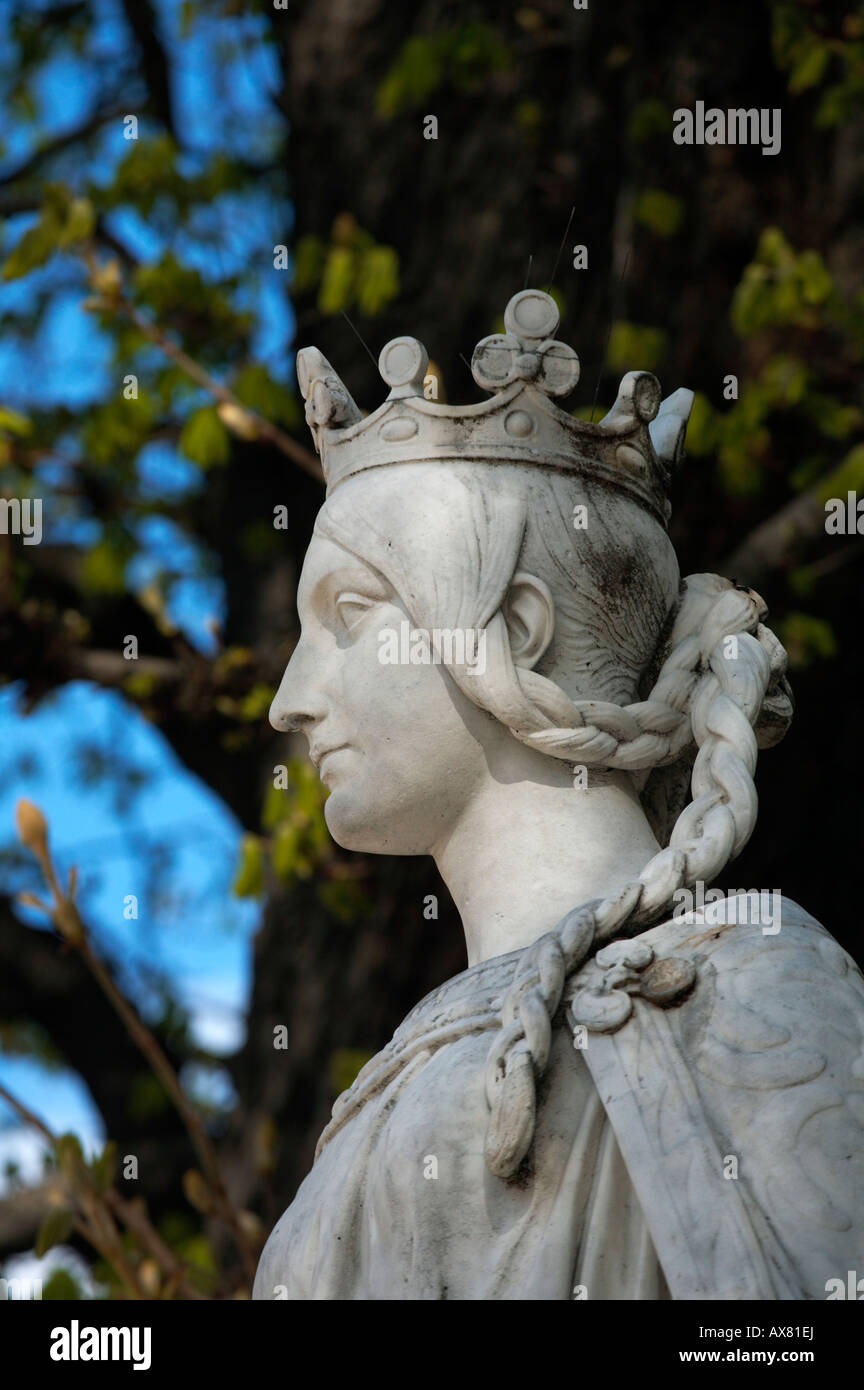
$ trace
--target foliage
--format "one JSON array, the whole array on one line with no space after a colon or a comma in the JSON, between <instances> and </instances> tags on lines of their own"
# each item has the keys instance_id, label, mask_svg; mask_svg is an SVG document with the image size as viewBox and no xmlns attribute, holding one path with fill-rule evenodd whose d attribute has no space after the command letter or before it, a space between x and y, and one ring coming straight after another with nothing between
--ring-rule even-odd
<instances>
[{"instance_id":1,"label":"foliage","mask_svg":"<svg viewBox=\"0 0 864 1390\"><path fill-rule=\"evenodd\" d=\"M849 11L841 16L827 8L804 6L796 0L771 0L772 36L775 56L779 67L788 73L788 90L795 95L821 89L815 115L816 127L828 128L854 116L864 99L864 7Z\"/></svg>"},{"instance_id":2,"label":"foliage","mask_svg":"<svg viewBox=\"0 0 864 1390\"><path fill-rule=\"evenodd\" d=\"M470 92L483 89L484 78L507 69L512 61L510 50L494 28L484 21L467 21L452 28L428 35L411 37L402 45L377 93L378 112L382 117L391 118L406 110L421 106L447 83L459 91Z\"/></svg>"},{"instance_id":3,"label":"foliage","mask_svg":"<svg viewBox=\"0 0 864 1390\"><path fill-rule=\"evenodd\" d=\"M760 354L765 365L739 386L739 397L723 409L713 406L702 392L697 395L687 435L687 450L693 455L716 455L726 488L733 496L759 493L764 472L772 457L772 423L788 418L800 438L813 438L813 450L791 477L798 490L811 485L825 472L830 455L824 445L848 440L864 426L864 411L857 403L837 397L806 359L777 344L771 355ZM864 296L857 308L845 306L820 255L812 250L796 252L779 228L768 228L762 233L754 260L746 267L733 297L731 315L736 332L744 339L760 339L779 328L796 329L808 335L841 333L845 339L842 356L860 360L864 329ZM844 462L832 469L822 488L826 497L833 495L842 476L853 475L861 446L855 446Z\"/></svg>"},{"instance_id":4,"label":"foliage","mask_svg":"<svg viewBox=\"0 0 864 1390\"><path fill-rule=\"evenodd\" d=\"M333 314L355 307L363 314L373 316L381 312L399 293L400 285L398 256L392 247L377 244L368 232L359 227L351 214L341 214L334 224L329 245L310 233L298 240L294 268L294 286L300 292L318 288L318 307L323 314Z\"/></svg>"}]
</instances>

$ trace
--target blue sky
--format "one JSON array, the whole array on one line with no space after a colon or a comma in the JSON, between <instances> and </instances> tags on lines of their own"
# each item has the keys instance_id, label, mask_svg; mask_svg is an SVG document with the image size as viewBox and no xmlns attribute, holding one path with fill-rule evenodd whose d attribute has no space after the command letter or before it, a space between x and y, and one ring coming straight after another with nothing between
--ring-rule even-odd
<instances>
[{"instance_id":1,"label":"blue sky","mask_svg":"<svg viewBox=\"0 0 864 1390\"><path fill-rule=\"evenodd\" d=\"M15 844L14 802L25 794L47 813L58 866L79 865L84 915L138 1000L146 1006L151 972L163 974L190 1014L196 1039L215 1052L229 1052L240 1042L250 981L250 943L260 908L230 894L241 832L234 818L208 788L184 769L160 735L116 694L80 683L70 686L25 716L16 687L0 689L0 821L0 847ZM266 158L274 122L275 59L263 39L264 21L257 17L225 20L203 13L183 36L181 3L165 0L157 6L172 54L177 121L195 158L216 150L241 151L248 158ZM52 288L53 308L32 340L10 328L0 332L0 405L20 410L59 403L79 408L106 398L114 389L108 344L81 302L82 292L56 261L22 281L0 285L0 315L26 310L46 282ZM226 196L212 210L207 245L193 235L172 242L175 252L206 275L259 265L261 270L245 274L246 301L257 320L252 354L282 381L290 378L293 323L284 276L272 271L272 244L286 240L285 209L270 207L265 196ZM94 0L98 21L89 50L78 56L65 51L45 66L37 90L40 107L35 125L12 117L5 121L0 175L26 158L36 138L48 138L78 124L93 106L100 83L130 42L119 6L111 0ZM136 588L166 564L184 574L172 593L171 615L202 650L213 649L209 623L222 612L222 581L202 572L202 556L168 520L151 518L139 528L143 551L129 573ZM0 1056L0 1078L58 1131L74 1129L90 1149L102 1139L97 1115L80 1080L66 1071L49 1071L29 1058ZM142 493L177 497L201 485L201 474L168 443L151 444L138 461ZM74 753L83 740L95 762L119 746L144 780L127 805L112 778L86 785ZM0 1103L0 1187L5 1161L15 1159L28 1177L39 1172L41 1143L23 1131ZM142 260L156 259L165 248L165 238L130 209L112 213L111 230ZM61 521L46 517L44 542L89 543L98 531L88 519L72 516ZM101 134L94 169L110 171L128 149L118 121ZM8 17L0 16L0 85L9 81ZM1 233L4 249L15 242L30 215L10 218ZM219 1074L193 1078L210 1096L226 1092ZM53 173L74 186L81 173L70 156ZM123 898L132 892L139 897L139 920L123 919ZM45 485L62 481L65 465L45 464ZM21 912L39 930L39 914ZM154 855L167 861L154 875ZM45 7L31 0L31 13Z\"/></svg>"}]
</instances>

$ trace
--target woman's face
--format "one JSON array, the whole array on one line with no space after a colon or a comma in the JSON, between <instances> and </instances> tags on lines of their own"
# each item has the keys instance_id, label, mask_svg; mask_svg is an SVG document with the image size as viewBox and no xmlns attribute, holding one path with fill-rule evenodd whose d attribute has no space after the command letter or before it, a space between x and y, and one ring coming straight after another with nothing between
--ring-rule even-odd
<instances>
[{"instance_id":1,"label":"woman's face","mask_svg":"<svg viewBox=\"0 0 864 1390\"><path fill-rule=\"evenodd\" d=\"M400 634L400 623L414 626L393 587L376 571L336 543L316 533L308 549L298 589L301 638L289 662L269 714L276 729L296 729L306 734L311 758L330 794L325 804L325 819L336 842L354 851L408 855L430 853L447 839L465 808L490 774L486 751L494 742L513 737L490 715L469 701L441 664L381 663L383 628Z\"/></svg>"}]
</instances>

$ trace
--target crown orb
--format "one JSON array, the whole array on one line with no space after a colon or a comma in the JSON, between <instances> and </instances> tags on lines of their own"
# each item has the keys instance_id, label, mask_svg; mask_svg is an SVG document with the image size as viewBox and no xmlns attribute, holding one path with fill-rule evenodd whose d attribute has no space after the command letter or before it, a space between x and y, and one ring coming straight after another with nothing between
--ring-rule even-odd
<instances>
[{"instance_id":1,"label":"crown orb","mask_svg":"<svg viewBox=\"0 0 864 1390\"><path fill-rule=\"evenodd\" d=\"M559 309L551 296L541 291L531 289L527 289L512 297L505 310L504 321L507 332L516 336L522 341L537 342L554 337L560 322Z\"/></svg>"},{"instance_id":2,"label":"crown orb","mask_svg":"<svg viewBox=\"0 0 864 1390\"><path fill-rule=\"evenodd\" d=\"M652 421L657 415L661 401L661 387L659 381L652 373L645 371L634 371L626 374L622 380L619 390L619 400L629 404L633 413L644 423Z\"/></svg>"},{"instance_id":3,"label":"crown orb","mask_svg":"<svg viewBox=\"0 0 864 1390\"><path fill-rule=\"evenodd\" d=\"M416 420L405 417L400 417L383 422L379 432L380 438L389 443L404 441L414 437L418 431L418 425Z\"/></svg>"},{"instance_id":4,"label":"crown orb","mask_svg":"<svg viewBox=\"0 0 864 1390\"><path fill-rule=\"evenodd\" d=\"M542 361L541 378L542 389L548 394L555 397L567 396L576 386L580 378L580 363L578 355L569 345L556 341L548 341L540 344L537 350L538 358Z\"/></svg>"},{"instance_id":5,"label":"crown orb","mask_svg":"<svg viewBox=\"0 0 864 1390\"><path fill-rule=\"evenodd\" d=\"M511 383L514 378L514 365L521 352L521 342L511 334L495 334L482 339L476 346L472 355L471 370L475 381L482 389L492 392L498 391Z\"/></svg>"},{"instance_id":6,"label":"crown orb","mask_svg":"<svg viewBox=\"0 0 864 1390\"><path fill-rule=\"evenodd\" d=\"M380 373L385 382L396 391L410 388L410 394L422 395L424 378L428 364L428 355L425 348L417 339L410 337L392 339L381 351L378 364Z\"/></svg>"},{"instance_id":7,"label":"crown orb","mask_svg":"<svg viewBox=\"0 0 864 1390\"><path fill-rule=\"evenodd\" d=\"M616 450L616 462L630 473L637 477L644 475L646 468L646 460L639 450L627 444L620 444Z\"/></svg>"},{"instance_id":8,"label":"crown orb","mask_svg":"<svg viewBox=\"0 0 864 1390\"><path fill-rule=\"evenodd\" d=\"M518 438L525 438L533 432L534 423L531 417L526 411L516 410L509 413L505 420L505 429L509 434Z\"/></svg>"}]
</instances>

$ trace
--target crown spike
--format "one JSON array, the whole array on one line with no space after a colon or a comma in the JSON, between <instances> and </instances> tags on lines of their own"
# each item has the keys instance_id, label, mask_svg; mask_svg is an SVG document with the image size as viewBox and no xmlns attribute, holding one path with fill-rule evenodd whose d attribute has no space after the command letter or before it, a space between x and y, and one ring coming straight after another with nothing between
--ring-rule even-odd
<instances>
[{"instance_id":1,"label":"crown spike","mask_svg":"<svg viewBox=\"0 0 864 1390\"><path fill-rule=\"evenodd\" d=\"M649 433L655 450L659 458L669 467L676 467L683 459L686 430L695 397L693 391L682 387L661 402L656 417L649 425Z\"/></svg>"},{"instance_id":2,"label":"crown spike","mask_svg":"<svg viewBox=\"0 0 864 1390\"><path fill-rule=\"evenodd\" d=\"M544 292L532 289L526 289L511 297L505 310L504 317L505 329L525 345L554 337L560 324L560 313L554 299Z\"/></svg>"},{"instance_id":3,"label":"crown spike","mask_svg":"<svg viewBox=\"0 0 864 1390\"><path fill-rule=\"evenodd\" d=\"M388 400L397 399L413 396L423 396L424 381L428 362L428 353L421 343L413 337L400 337L392 340L382 349L378 363L381 376L391 388Z\"/></svg>"}]
</instances>

